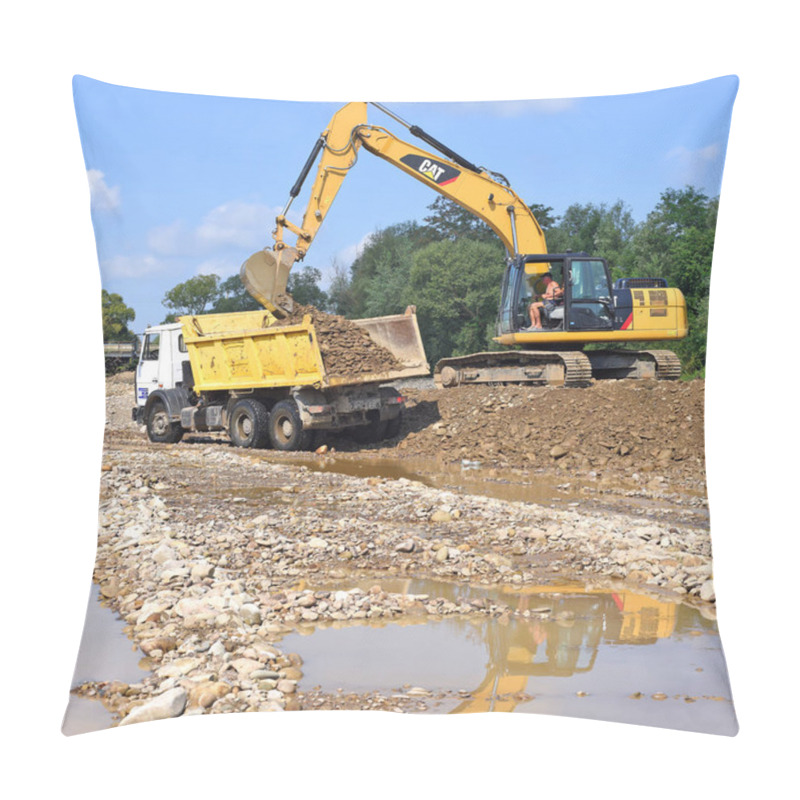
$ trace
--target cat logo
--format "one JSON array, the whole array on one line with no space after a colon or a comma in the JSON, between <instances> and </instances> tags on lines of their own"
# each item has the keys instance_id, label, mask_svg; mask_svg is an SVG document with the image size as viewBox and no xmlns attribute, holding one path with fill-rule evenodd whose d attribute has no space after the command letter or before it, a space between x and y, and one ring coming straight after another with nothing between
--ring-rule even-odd
<instances>
[{"instance_id":1,"label":"cat logo","mask_svg":"<svg viewBox=\"0 0 800 800\"><path fill-rule=\"evenodd\" d=\"M460 175L460 171L446 164L427 158L415 155L408 155L401 158L400 161L408 166L416 173L420 173L439 186L443 186L452 183Z\"/></svg>"}]
</instances>

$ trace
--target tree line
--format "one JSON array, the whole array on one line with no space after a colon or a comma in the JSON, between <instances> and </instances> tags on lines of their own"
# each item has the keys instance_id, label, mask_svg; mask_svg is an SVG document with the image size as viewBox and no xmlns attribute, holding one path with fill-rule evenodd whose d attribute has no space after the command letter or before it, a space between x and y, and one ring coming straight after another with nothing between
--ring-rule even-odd
<instances>
[{"instance_id":1,"label":"tree line","mask_svg":"<svg viewBox=\"0 0 800 800\"><path fill-rule=\"evenodd\" d=\"M310 265L293 270L287 289L297 302L354 319L402 313L408 305L415 305L426 352L432 365L441 358L496 348L493 339L506 254L497 237L485 223L443 196L430 205L423 222L407 221L376 231L349 268L333 265L334 274L327 292L321 288L321 271ZM680 355L686 377L704 375L710 277L718 201L691 187L665 190L654 208L641 223L636 221L622 200L612 204L572 204L558 217L550 206L530 205L545 234L549 252L582 251L608 259L613 277L662 277L685 294L689 319L689 335L683 340L662 344ZM167 291L162 302L168 312L164 322L174 321L179 315L257 310L261 306L247 293L238 275L223 280L214 274L195 276ZM119 296L103 292L104 337L123 338L134 315Z\"/></svg>"}]
</instances>

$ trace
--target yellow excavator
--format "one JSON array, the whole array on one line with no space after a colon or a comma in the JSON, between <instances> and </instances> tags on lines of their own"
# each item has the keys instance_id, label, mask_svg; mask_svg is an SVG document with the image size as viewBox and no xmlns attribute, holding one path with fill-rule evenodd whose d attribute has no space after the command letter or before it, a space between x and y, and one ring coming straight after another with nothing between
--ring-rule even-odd
<instances>
[{"instance_id":1,"label":"yellow excavator","mask_svg":"<svg viewBox=\"0 0 800 800\"><path fill-rule=\"evenodd\" d=\"M625 278L612 283L607 260L576 252L549 254L541 227L532 212L501 175L471 163L415 125L411 125L380 104L372 103L444 157L402 140L385 128L367 123L367 103L348 103L338 110L320 136L291 191L286 206L276 220L273 248L256 252L242 265L240 276L249 293L276 316L288 316L294 304L286 292L289 275L294 263L303 259L362 147L452 200L485 222L498 235L507 252L495 341L514 349L444 359L436 364L433 375L438 386L446 388L475 383L519 383L576 386L590 382L592 378L635 378L676 379L682 370L678 357L669 350L583 349L589 343L650 342L681 339L688 331L685 299L678 288L668 287L664 278ZM309 202L299 227L285 216L318 158L318 164ZM547 276L560 287L555 299L546 294ZM532 328L531 305L544 300L538 307L540 326ZM293 247L283 241L286 229L297 237Z\"/></svg>"}]
</instances>

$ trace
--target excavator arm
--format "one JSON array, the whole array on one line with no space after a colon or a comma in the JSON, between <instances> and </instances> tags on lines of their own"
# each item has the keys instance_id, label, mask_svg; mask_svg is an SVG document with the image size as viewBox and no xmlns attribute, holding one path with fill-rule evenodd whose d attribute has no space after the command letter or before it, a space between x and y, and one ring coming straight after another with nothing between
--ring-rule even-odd
<instances>
[{"instance_id":1,"label":"excavator arm","mask_svg":"<svg viewBox=\"0 0 800 800\"><path fill-rule=\"evenodd\" d=\"M256 252L242 265L240 276L249 293L268 309L280 315L291 313L293 300L285 293L293 263L303 258L314 239L349 171L356 164L360 147L383 159L453 201L485 222L501 239L510 257L532 253L543 254L547 252L544 234L530 209L502 178L470 163L417 127L409 125L387 110L379 107L445 156L441 157L400 139L384 128L367 124L367 103L349 103L337 111L326 130L322 133L291 191L289 200L283 211L276 219L273 248ZM319 162L309 201L300 226L293 224L285 216L318 157ZM297 237L293 247L284 243L284 233L287 229Z\"/></svg>"}]
</instances>

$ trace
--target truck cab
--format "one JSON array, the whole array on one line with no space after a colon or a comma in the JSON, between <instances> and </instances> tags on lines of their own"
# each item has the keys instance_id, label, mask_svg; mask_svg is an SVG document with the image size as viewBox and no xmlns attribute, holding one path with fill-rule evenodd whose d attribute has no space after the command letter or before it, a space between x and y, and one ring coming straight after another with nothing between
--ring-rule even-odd
<instances>
[{"instance_id":1,"label":"truck cab","mask_svg":"<svg viewBox=\"0 0 800 800\"><path fill-rule=\"evenodd\" d=\"M141 415L151 393L159 389L166 390L181 386L184 373L184 363L188 363L189 357L180 322L149 327L143 337L139 361L136 371L135 382L136 405L133 415L141 422Z\"/></svg>"}]
</instances>

